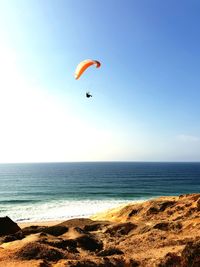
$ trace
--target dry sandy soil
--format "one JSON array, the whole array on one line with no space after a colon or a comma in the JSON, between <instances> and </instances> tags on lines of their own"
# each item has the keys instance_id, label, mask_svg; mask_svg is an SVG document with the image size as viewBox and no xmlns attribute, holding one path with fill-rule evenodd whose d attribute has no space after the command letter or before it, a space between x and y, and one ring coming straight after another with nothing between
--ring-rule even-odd
<instances>
[{"instance_id":1,"label":"dry sandy soil","mask_svg":"<svg viewBox=\"0 0 200 267\"><path fill-rule=\"evenodd\" d=\"M173 197L162 197L141 203L128 205L97 214L90 219L78 218L55 224L26 226L22 224L21 228L14 224L11 233L0 232L0 267L21 267L30 266L51 267L49 266L62 267L68 266L79 267L95 267L130 266L134 267L139 266L152 267L156 266L161 267L200 267L200 194L190 194Z\"/></svg>"}]
</instances>

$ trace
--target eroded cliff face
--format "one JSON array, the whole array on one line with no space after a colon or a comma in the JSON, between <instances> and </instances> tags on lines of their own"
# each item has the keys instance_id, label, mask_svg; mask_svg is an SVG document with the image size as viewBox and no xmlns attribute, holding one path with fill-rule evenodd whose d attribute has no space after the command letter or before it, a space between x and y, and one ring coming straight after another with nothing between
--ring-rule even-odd
<instances>
[{"instance_id":1,"label":"eroded cliff face","mask_svg":"<svg viewBox=\"0 0 200 267\"><path fill-rule=\"evenodd\" d=\"M27 227L13 234L1 236L0 262L0 266L68 266L91 267L98 266L102 267L117 266L157 266L161 267L174 266L179 266L183 267L190 266L200 266L200 194L190 194L176 197L162 197L141 203L135 204L131 204L93 216L92 219L75 219L66 221L58 225L49 227L45 226L35 226Z\"/></svg>"}]
</instances>

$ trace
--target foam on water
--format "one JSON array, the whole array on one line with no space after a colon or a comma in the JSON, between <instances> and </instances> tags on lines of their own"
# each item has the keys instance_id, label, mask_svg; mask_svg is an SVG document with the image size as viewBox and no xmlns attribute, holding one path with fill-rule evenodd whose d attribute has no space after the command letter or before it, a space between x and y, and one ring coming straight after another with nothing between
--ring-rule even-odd
<instances>
[{"instance_id":1,"label":"foam on water","mask_svg":"<svg viewBox=\"0 0 200 267\"><path fill-rule=\"evenodd\" d=\"M47 203L43 203L21 205L19 207L11 205L7 205L6 209L0 210L0 216L9 216L13 220L17 222L34 222L56 220L61 220L68 219L76 217L87 217L99 212L125 204L129 202L134 200L76 200L70 201L72 200L64 200L62 201L54 201Z\"/></svg>"}]
</instances>

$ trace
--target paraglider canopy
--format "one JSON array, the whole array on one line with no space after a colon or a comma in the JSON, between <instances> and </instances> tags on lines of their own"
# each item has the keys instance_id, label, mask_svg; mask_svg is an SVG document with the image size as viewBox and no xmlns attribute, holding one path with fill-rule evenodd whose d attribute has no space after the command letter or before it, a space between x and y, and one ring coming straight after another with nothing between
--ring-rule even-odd
<instances>
[{"instance_id":1,"label":"paraglider canopy","mask_svg":"<svg viewBox=\"0 0 200 267\"><path fill-rule=\"evenodd\" d=\"M98 68L102 65L101 64L99 61L95 60L94 60L89 59L85 60L79 63L75 71L75 75L74 73L75 79L79 79L80 77L84 72L87 68L93 65L96 65L96 68Z\"/></svg>"}]
</instances>

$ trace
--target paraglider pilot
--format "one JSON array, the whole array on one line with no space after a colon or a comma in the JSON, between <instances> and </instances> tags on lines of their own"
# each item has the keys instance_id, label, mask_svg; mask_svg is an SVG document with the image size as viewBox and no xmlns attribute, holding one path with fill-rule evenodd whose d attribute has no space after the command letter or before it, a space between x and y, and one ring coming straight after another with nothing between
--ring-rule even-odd
<instances>
[{"instance_id":1,"label":"paraglider pilot","mask_svg":"<svg viewBox=\"0 0 200 267\"><path fill-rule=\"evenodd\" d=\"M86 92L86 97L89 98L93 96L89 93L91 92Z\"/></svg>"}]
</instances>

